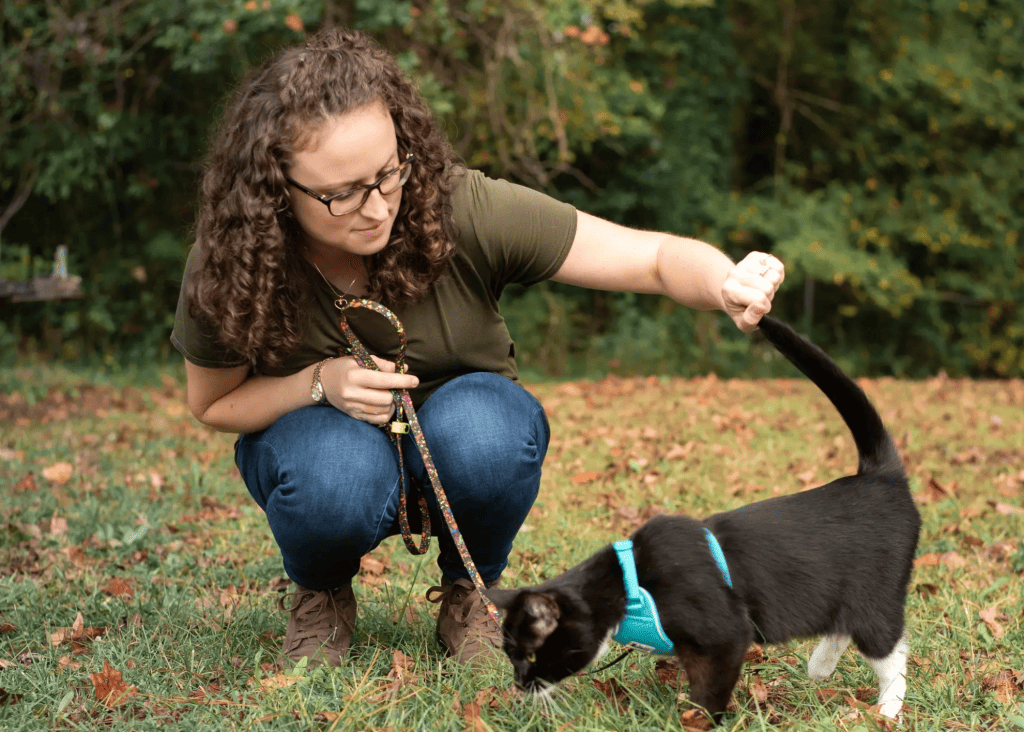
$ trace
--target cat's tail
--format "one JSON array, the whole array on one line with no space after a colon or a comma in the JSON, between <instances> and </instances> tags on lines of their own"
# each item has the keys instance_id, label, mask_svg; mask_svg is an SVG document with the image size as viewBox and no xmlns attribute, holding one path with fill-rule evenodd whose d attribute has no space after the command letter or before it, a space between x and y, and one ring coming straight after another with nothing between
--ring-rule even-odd
<instances>
[{"instance_id":1,"label":"cat's tail","mask_svg":"<svg viewBox=\"0 0 1024 732\"><path fill-rule=\"evenodd\" d=\"M760 330L771 344L822 390L836 408L852 433L859 455L858 473L893 472L905 475L905 469L894 442L885 427L879 414L861 388L835 364L827 354L789 326L770 316L764 316L759 323Z\"/></svg>"}]
</instances>

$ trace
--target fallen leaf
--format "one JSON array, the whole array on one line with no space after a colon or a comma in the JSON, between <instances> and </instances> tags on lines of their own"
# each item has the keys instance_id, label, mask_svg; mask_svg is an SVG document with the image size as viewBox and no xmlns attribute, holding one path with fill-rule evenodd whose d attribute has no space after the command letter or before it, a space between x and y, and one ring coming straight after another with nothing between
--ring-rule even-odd
<instances>
[{"instance_id":1,"label":"fallen leaf","mask_svg":"<svg viewBox=\"0 0 1024 732\"><path fill-rule=\"evenodd\" d=\"M754 674L752 679L750 691L751 696L760 704L764 704L768 698L768 690L764 683L758 674Z\"/></svg>"},{"instance_id":2,"label":"fallen leaf","mask_svg":"<svg viewBox=\"0 0 1024 732\"><path fill-rule=\"evenodd\" d=\"M105 634L105 628L97 627L85 627L83 615L79 612L70 628L59 629L48 635L49 642L52 647L57 647L64 643L71 643L73 647L73 652L78 653L85 651L85 644Z\"/></svg>"},{"instance_id":3,"label":"fallen leaf","mask_svg":"<svg viewBox=\"0 0 1024 732\"><path fill-rule=\"evenodd\" d=\"M944 553L941 557L941 565L949 568L958 569L966 566L966 560L955 552L952 551Z\"/></svg>"},{"instance_id":4,"label":"fallen leaf","mask_svg":"<svg viewBox=\"0 0 1024 732\"><path fill-rule=\"evenodd\" d=\"M64 462L59 462L45 468L41 471L44 478L50 482L58 485L62 485L68 482L73 474L73 467L70 463Z\"/></svg>"},{"instance_id":5,"label":"fallen leaf","mask_svg":"<svg viewBox=\"0 0 1024 732\"><path fill-rule=\"evenodd\" d=\"M677 657L671 657L658 659L655 664L655 672L660 682L668 686L675 687L679 685L681 677L681 667Z\"/></svg>"},{"instance_id":6,"label":"fallen leaf","mask_svg":"<svg viewBox=\"0 0 1024 732\"><path fill-rule=\"evenodd\" d=\"M371 574L378 575L383 574L385 570L385 566L384 563L368 555L364 555L360 561L360 570Z\"/></svg>"},{"instance_id":7,"label":"fallen leaf","mask_svg":"<svg viewBox=\"0 0 1024 732\"><path fill-rule=\"evenodd\" d=\"M712 728L712 722L703 711L696 709L691 709L681 714L681 721L682 725L687 732L703 732Z\"/></svg>"},{"instance_id":8,"label":"fallen leaf","mask_svg":"<svg viewBox=\"0 0 1024 732\"><path fill-rule=\"evenodd\" d=\"M998 513L1005 516L1018 515L1024 515L1024 509L1000 502L991 502L990 500L989 504Z\"/></svg>"},{"instance_id":9,"label":"fallen leaf","mask_svg":"<svg viewBox=\"0 0 1024 732\"><path fill-rule=\"evenodd\" d=\"M34 474L30 472L20 481L13 486L13 491L18 492L30 492L36 489Z\"/></svg>"},{"instance_id":10,"label":"fallen leaf","mask_svg":"<svg viewBox=\"0 0 1024 732\"><path fill-rule=\"evenodd\" d=\"M134 590L126 580L114 577L110 579L103 588L103 592L113 597L133 598L135 594Z\"/></svg>"},{"instance_id":11,"label":"fallen leaf","mask_svg":"<svg viewBox=\"0 0 1024 732\"><path fill-rule=\"evenodd\" d=\"M105 658L102 671L90 674L90 678L95 688L95 696L103 705L109 708L114 708L125 705L137 692L136 687L127 685L122 678L122 672L114 669L110 666Z\"/></svg>"},{"instance_id":12,"label":"fallen leaf","mask_svg":"<svg viewBox=\"0 0 1024 732\"><path fill-rule=\"evenodd\" d=\"M1007 616L999 612L994 608L989 608L980 611L979 615L981 619L986 625L994 638L1001 638L1004 634L1004 628L997 620L1008 621Z\"/></svg>"},{"instance_id":13,"label":"fallen leaf","mask_svg":"<svg viewBox=\"0 0 1024 732\"><path fill-rule=\"evenodd\" d=\"M289 687L293 685L299 681L301 677L280 673L273 676L263 678L259 680L259 685L263 690L268 691L277 690Z\"/></svg>"},{"instance_id":14,"label":"fallen leaf","mask_svg":"<svg viewBox=\"0 0 1024 732\"><path fill-rule=\"evenodd\" d=\"M486 724L480 716L480 705L474 700L463 705L462 712L467 732L487 732L488 729Z\"/></svg>"},{"instance_id":15,"label":"fallen leaf","mask_svg":"<svg viewBox=\"0 0 1024 732\"><path fill-rule=\"evenodd\" d=\"M65 536L68 531L68 523L66 519L58 517L55 510L51 517L49 530L52 537L58 537Z\"/></svg>"},{"instance_id":16,"label":"fallen leaf","mask_svg":"<svg viewBox=\"0 0 1024 732\"><path fill-rule=\"evenodd\" d=\"M589 483L599 478L601 473L597 471L586 471L575 475L572 479L572 483L578 485Z\"/></svg>"}]
</instances>

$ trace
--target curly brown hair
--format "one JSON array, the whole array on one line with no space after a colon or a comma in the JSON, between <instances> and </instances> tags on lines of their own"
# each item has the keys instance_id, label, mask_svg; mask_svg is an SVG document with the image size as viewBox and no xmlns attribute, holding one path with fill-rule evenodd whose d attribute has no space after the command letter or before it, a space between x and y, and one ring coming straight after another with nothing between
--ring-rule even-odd
<instances>
[{"instance_id":1,"label":"curly brown hair","mask_svg":"<svg viewBox=\"0 0 1024 732\"><path fill-rule=\"evenodd\" d=\"M443 137L426 103L398 67L394 57L361 32L329 28L309 38L305 46L286 49L249 74L234 92L213 135L201 189L201 206L197 219L196 245L201 259L187 291L193 316L216 326L220 342L257 365L278 366L282 355L300 346L303 309L309 305L308 267L304 267L302 234L289 206L290 192L283 172L294 152L302 149L322 123L370 103L383 101L394 120L400 156L414 152L415 160L387 246L367 261L369 296L391 307L420 299L443 273L454 251L449 197L460 169L449 142Z\"/></svg>"}]
</instances>

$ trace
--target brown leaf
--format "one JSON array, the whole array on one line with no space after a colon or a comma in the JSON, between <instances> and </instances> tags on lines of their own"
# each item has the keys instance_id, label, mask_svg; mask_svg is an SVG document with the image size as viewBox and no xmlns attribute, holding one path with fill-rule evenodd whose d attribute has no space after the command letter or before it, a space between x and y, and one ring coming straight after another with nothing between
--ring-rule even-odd
<instances>
[{"instance_id":1,"label":"brown leaf","mask_svg":"<svg viewBox=\"0 0 1024 732\"><path fill-rule=\"evenodd\" d=\"M36 486L34 474L30 472L23 479L13 486L13 492L31 492L36 490Z\"/></svg>"},{"instance_id":2,"label":"brown leaf","mask_svg":"<svg viewBox=\"0 0 1024 732\"><path fill-rule=\"evenodd\" d=\"M68 529L68 523L66 519L58 517L57 513L55 510L51 517L49 529L51 536L56 537L66 536Z\"/></svg>"},{"instance_id":3,"label":"brown leaf","mask_svg":"<svg viewBox=\"0 0 1024 732\"><path fill-rule=\"evenodd\" d=\"M94 684L96 699L109 708L114 708L125 705L137 692L136 687L127 685L122 678L122 673L112 668L104 658L103 671L90 674L90 678Z\"/></svg>"},{"instance_id":4,"label":"brown leaf","mask_svg":"<svg viewBox=\"0 0 1024 732\"><path fill-rule=\"evenodd\" d=\"M994 608L980 610L979 615L981 619L986 625L994 638L1001 638L1004 634L1004 628L997 620L1007 621L1008 619L1006 615L999 612Z\"/></svg>"},{"instance_id":5,"label":"brown leaf","mask_svg":"<svg viewBox=\"0 0 1024 732\"><path fill-rule=\"evenodd\" d=\"M601 473L597 471L584 471L574 476L571 480L573 484L580 485L592 482L600 477Z\"/></svg>"},{"instance_id":6,"label":"brown leaf","mask_svg":"<svg viewBox=\"0 0 1024 732\"><path fill-rule=\"evenodd\" d=\"M595 687L599 689L609 700L616 702L624 702L628 701L628 693L624 687L619 683L615 677L611 677L608 681L603 681L595 679L593 682Z\"/></svg>"},{"instance_id":7,"label":"brown leaf","mask_svg":"<svg viewBox=\"0 0 1024 732\"><path fill-rule=\"evenodd\" d=\"M44 478L55 485L62 485L68 482L72 476L74 470L72 464L65 462L59 462L45 468L41 471Z\"/></svg>"},{"instance_id":8,"label":"brown leaf","mask_svg":"<svg viewBox=\"0 0 1024 732\"><path fill-rule=\"evenodd\" d=\"M815 690L815 694L819 701L826 702L834 698L838 693L837 689L829 688L819 688Z\"/></svg>"},{"instance_id":9,"label":"brown leaf","mask_svg":"<svg viewBox=\"0 0 1024 732\"><path fill-rule=\"evenodd\" d=\"M955 480L951 481L945 486L941 484L932 475L926 485L917 495L918 502L922 504L927 504L937 502L951 498L956 499L955 490L957 484Z\"/></svg>"},{"instance_id":10,"label":"brown leaf","mask_svg":"<svg viewBox=\"0 0 1024 732\"><path fill-rule=\"evenodd\" d=\"M691 709L681 714L681 721L682 725L687 732L702 732L712 729L712 722L702 710L696 709Z\"/></svg>"},{"instance_id":11,"label":"brown leaf","mask_svg":"<svg viewBox=\"0 0 1024 732\"><path fill-rule=\"evenodd\" d=\"M915 567L933 566L939 566L941 559L939 555L934 553L928 553L920 556L915 559L914 564Z\"/></svg>"},{"instance_id":12,"label":"brown leaf","mask_svg":"<svg viewBox=\"0 0 1024 732\"><path fill-rule=\"evenodd\" d=\"M952 551L944 553L941 557L941 565L949 568L958 569L966 566L966 560L955 552Z\"/></svg>"},{"instance_id":13,"label":"brown leaf","mask_svg":"<svg viewBox=\"0 0 1024 732\"><path fill-rule=\"evenodd\" d=\"M110 579L103 588L103 592L113 597L133 598L135 594L134 590L126 580L114 577Z\"/></svg>"},{"instance_id":14,"label":"brown leaf","mask_svg":"<svg viewBox=\"0 0 1024 732\"><path fill-rule=\"evenodd\" d=\"M687 441L684 445L674 444L669 450L664 457L665 460L677 460L686 459L696 446L696 443L692 441Z\"/></svg>"},{"instance_id":15,"label":"brown leaf","mask_svg":"<svg viewBox=\"0 0 1024 732\"><path fill-rule=\"evenodd\" d=\"M48 635L49 642L52 647L57 647L64 643L72 643L74 653L83 652L85 644L105 634L105 628L97 627L85 627L83 615L79 612L70 628L60 629Z\"/></svg>"},{"instance_id":16,"label":"brown leaf","mask_svg":"<svg viewBox=\"0 0 1024 732\"><path fill-rule=\"evenodd\" d=\"M817 472L813 468L804 472L797 474L797 477L805 487L817 482Z\"/></svg>"},{"instance_id":17,"label":"brown leaf","mask_svg":"<svg viewBox=\"0 0 1024 732\"><path fill-rule=\"evenodd\" d=\"M1024 515L1024 508L1022 508L999 502L994 502L990 501L989 504L998 513L1005 516L1018 515Z\"/></svg>"},{"instance_id":18,"label":"brown leaf","mask_svg":"<svg viewBox=\"0 0 1024 732\"><path fill-rule=\"evenodd\" d=\"M259 684L260 688L266 691L270 691L277 690L289 687L293 685L299 681L301 677L297 676L287 675L280 673L273 676L263 678L259 680Z\"/></svg>"},{"instance_id":19,"label":"brown leaf","mask_svg":"<svg viewBox=\"0 0 1024 732\"><path fill-rule=\"evenodd\" d=\"M680 682L681 667L677 658L673 656L671 657L658 659L655 664L655 672L657 677L663 684L673 687L677 687Z\"/></svg>"},{"instance_id":20,"label":"brown leaf","mask_svg":"<svg viewBox=\"0 0 1024 732\"><path fill-rule=\"evenodd\" d=\"M480 706L477 702L473 701L463 705L462 712L467 732L488 732L488 728L486 724L480 716L481 711Z\"/></svg>"},{"instance_id":21,"label":"brown leaf","mask_svg":"<svg viewBox=\"0 0 1024 732\"><path fill-rule=\"evenodd\" d=\"M360 570L369 574L380 575L384 573L385 569L384 563L368 555L364 555L360 561Z\"/></svg>"},{"instance_id":22,"label":"brown leaf","mask_svg":"<svg viewBox=\"0 0 1024 732\"><path fill-rule=\"evenodd\" d=\"M10 623L0 623L0 634L9 633L13 632L17 629L15 625Z\"/></svg>"},{"instance_id":23,"label":"brown leaf","mask_svg":"<svg viewBox=\"0 0 1024 732\"><path fill-rule=\"evenodd\" d=\"M768 698L768 690L764 683L758 674L754 674L752 678L750 692L751 696L760 704L764 704Z\"/></svg>"}]
</instances>

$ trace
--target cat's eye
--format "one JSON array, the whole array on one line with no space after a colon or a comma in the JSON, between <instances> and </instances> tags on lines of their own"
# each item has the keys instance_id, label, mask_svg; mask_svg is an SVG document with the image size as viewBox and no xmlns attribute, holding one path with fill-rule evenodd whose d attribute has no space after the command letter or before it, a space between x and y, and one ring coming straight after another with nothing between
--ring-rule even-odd
<instances>
[{"instance_id":1,"label":"cat's eye","mask_svg":"<svg viewBox=\"0 0 1024 732\"><path fill-rule=\"evenodd\" d=\"M527 661L532 664L536 664L536 653L531 653L527 655Z\"/></svg>"}]
</instances>

